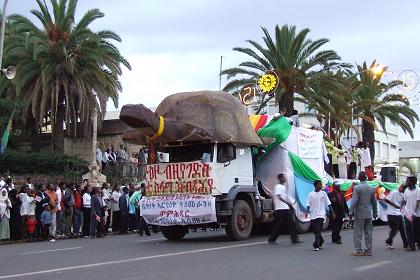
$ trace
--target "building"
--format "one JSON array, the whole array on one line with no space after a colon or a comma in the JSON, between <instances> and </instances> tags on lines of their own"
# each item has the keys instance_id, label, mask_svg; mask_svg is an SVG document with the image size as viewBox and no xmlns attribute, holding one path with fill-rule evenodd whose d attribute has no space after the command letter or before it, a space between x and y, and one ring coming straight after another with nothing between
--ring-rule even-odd
<instances>
[{"instance_id":1,"label":"building","mask_svg":"<svg viewBox=\"0 0 420 280\"><path fill-rule=\"evenodd\" d=\"M399 160L400 170L401 174L405 174L407 176L416 176L420 179L420 141L401 141L399 144Z\"/></svg>"}]
</instances>

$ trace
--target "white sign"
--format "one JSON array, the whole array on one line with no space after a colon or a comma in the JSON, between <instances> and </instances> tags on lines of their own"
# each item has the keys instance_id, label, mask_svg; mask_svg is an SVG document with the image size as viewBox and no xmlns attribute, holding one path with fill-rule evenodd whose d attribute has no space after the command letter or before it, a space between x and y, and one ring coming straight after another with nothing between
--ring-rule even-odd
<instances>
[{"instance_id":1,"label":"white sign","mask_svg":"<svg viewBox=\"0 0 420 280\"><path fill-rule=\"evenodd\" d=\"M146 222L150 224L163 226L180 225L202 224L215 222L217 221L215 203L215 197L208 195L192 194L178 193L176 194L148 197L143 197L140 202L140 215L144 218Z\"/></svg>"},{"instance_id":2,"label":"white sign","mask_svg":"<svg viewBox=\"0 0 420 280\"><path fill-rule=\"evenodd\" d=\"M303 128L299 128L297 137L298 141L298 147L299 157L304 159L317 158L321 158L321 148L323 144L322 133L318 131Z\"/></svg>"}]
</instances>

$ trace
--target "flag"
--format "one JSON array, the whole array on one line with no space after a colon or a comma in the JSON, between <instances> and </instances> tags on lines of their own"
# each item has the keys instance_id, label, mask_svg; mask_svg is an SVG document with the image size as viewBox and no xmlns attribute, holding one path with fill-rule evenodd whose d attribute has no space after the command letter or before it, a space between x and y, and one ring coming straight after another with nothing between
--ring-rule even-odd
<instances>
[{"instance_id":1,"label":"flag","mask_svg":"<svg viewBox=\"0 0 420 280\"><path fill-rule=\"evenodd\" d=\"M4 154L7 147L8 142L10 134L10 133L12 126L12 122L14 113L12 113L5 131L4 131L0 145L0 156Z\"/></svg>"}]
</instances>

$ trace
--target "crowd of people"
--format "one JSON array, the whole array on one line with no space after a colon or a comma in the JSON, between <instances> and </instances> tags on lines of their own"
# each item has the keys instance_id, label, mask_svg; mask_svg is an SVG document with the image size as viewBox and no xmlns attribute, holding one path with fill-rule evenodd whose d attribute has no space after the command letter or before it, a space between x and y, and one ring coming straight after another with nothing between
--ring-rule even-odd
<instances>
[{"instance_id":1,"label":"crowd of people","mask_svg":"<svg viewBox=\"0 0 420 280\"><path fill-rule=\"evenodd\" d=\"M107 182L100 187L91 185L85 180L82 185L67 183L57 180L56 184L32 184L32 179L28 178L26 184L19 187L14 186L12 177L0 178L0 240L25 240L29 242L47 240L53 242L58 238L62 239L69 238L100 238L108 235L110 231L115 234L125 234L136 231L139 236L150 235L149 225L140 215L139 201L145 194L145 184L137 185L131 183L126 186L114 185L112 190Z\"/></svg>"},{"instance_id":2,"label":"crowd of people","mask_svg":"<svg viewBox=\"0 0 420 280\"><path fill-rule=\"evenodd\" d=\"M365 172L369 180L373 180L374 176L371 157L370 154L370 144L367 142L360 142L355 146L353 146L348 150L340 144L336 145L332 139L325 139L325 150L326 154L324 158L325 160L325 170L332 178L349 179L356 179L358 172L363 171Z\"/></svg>"},{"instance_id":3,"label":"crowd of people","mask_svg":"<svg viewBox=\"0 0 420 280\"><path fill-rule=\"evenodd\" d=\"M148 158L147 151L142 147L138 153L131 153L131 156L127 151L127 149L122 143L117 151L113 144L111 147L106 149L103 152L98 146L96 149L96 158L98 166L103 170L110 169L118 164L122 166L127 166L126 173L133 178L144 178L145 174L145 166L147 162Z\"/></svg>"},{"instance_id":4,"label":"crowd of people","mask_svg":"<svg viewBox=\"0 0 420 280\"><path fill-rule=\"evenodd\" d=\"M331 239L332 243L342 244L340 233L343 225L343 219L348 215L353 221L353 240L354 250L350 255L355 256L372 256L373 220L377 219L378 215L376 194L374 189L366 183L368 179L366 172L361 171L358 176L360 184L354 187L350 207L348 207L344 195L340 190L341 181L337 180L333 185L333 190L327 194L323 189L323 183L319 180L314 181L314 191L309 193L306 205L315 239L313 243L313 251L319 251L323 248L324 240L322 236L323 224L327 216L328 209L332 231ZM397 189L392 191L383 199L384 203L388 204L387 211L388 224L390 228L389 235L385 242L389 249L393 249L393 240L397 233L400 232L404 248L408 251L420 250L420 189L417 185L417 178L413 176L407 178L406 182ZM293 220L293 207L288 196L286 176L281 173L278 177L279 183L274 187L273 200L275 209L274 224L268 243L275 244L282 228L287 228L293 244L300 243ZM365 242L364 249L362 245L363 237Z\"/></svg>"}]
</instances>

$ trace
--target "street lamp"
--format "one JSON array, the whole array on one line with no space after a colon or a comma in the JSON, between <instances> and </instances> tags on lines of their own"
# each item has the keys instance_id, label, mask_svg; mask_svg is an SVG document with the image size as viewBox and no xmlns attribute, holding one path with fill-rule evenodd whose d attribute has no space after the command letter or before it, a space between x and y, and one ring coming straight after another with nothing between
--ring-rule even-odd
<instances>
[{"instance_id":1,"label":"street lamp","mask_svg":"<svg viewBox=\"0 0 420 280\"><path fill-rule=\"evenodd\" d=\"M8 0L4 0L4 3L2 13L2 17L0 35L0 71L5 75L7 79L12 79L16 76L16 71L15 67L11 66L5 69L2 69L3 53L4 39L5 35L6 15L6 9Z\"/></svg>"}]
</instances>

